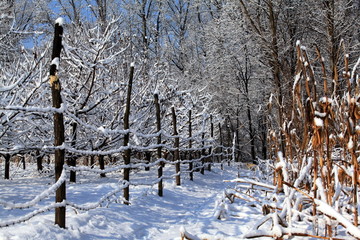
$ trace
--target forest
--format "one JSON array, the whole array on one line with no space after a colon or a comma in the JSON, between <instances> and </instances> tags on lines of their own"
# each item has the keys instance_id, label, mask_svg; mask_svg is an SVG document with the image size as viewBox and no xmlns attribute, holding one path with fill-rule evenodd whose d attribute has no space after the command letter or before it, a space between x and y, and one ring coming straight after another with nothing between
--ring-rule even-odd
<instances>
[{"instance_id":1,"label":"forest","mask_svg":"<svg viewBox=\"0 0 360 240\"><path fill-rule=\"evenodd\" d=\"M360 0L84 0L1 0L0 8L0 177L11 182L17 165L24 168L34 165L34 171L40 174L52 173L56 183L26 204L12 204L0 198L2 208L29 208L56 191L55 203L40 210L32 215L55 209L55 223L64 229L66 205L79 210L92 209L66 201L66 182L75 183L83 170L104 178L118 172L123 185L105 195L94 208L121 191L123 204L131 205L132 177L138 169L156 169L152 180L143 184L157 185L157 196L163 196L165 169L174 168L173 180L180 186L185 174L191 181L197 172L211 171L214 166L256 169L256 179L236 177L230 182L239 184L222 201L231 204L237 199L258 198L265 217L245 238L270 237L281 239L285 236L321 236L325 239L340 237L345 234L360 239L359 220L359 149L358 142L360 111L359 93L360 89ZM294 223L304 221L313 230L292 227ZM26 217L22 220L0 222L0 228L30 219ZM243 190L244 183L259 187L249 192ZM225 212L224 208L216 215L220 220ZM270 222L270 229L259 230ZM266 196L272 190L273 197Z\"/></svg>"}]
</instances>

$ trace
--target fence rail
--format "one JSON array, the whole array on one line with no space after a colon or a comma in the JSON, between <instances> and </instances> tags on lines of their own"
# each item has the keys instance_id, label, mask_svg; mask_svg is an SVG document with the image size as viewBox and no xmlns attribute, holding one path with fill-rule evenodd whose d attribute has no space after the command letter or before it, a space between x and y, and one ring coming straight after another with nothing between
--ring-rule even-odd
<instances>
[{"instance_id":1,"label":"fence rail","mask_svg":"<svg viewBox=\"0 0 360 240\"><path fill-rule=\"evenodd\" d=\"M171 161L164 159L157 159L156 161L149 163L134 163L127 165L122 164L117 166L102 170L100 169L96 169L86 166L76 166L78 167L64 165L60 178L51 186L36 196L31 200L24 203L10 203L4 200L0 199L0 204L5 210L34 208L42 201L50 197L55 195L56 190L64 183L65 183L68 176L68 172L72 171L81 172L87 172L97 174L106 174L116 172L120 170L128 168L135 169L144 169L147 167L153 167L157 166L162 162L166 164L175 165L176 163L185 164L192 162L193 163L201 163L202 158L207 158L215 156L215 155L224 157L223 163L232 160L229 158L232 154L219 153L217 154L210 154L196 159L188 160L187 159L175 161ZM190 170L180 171L180 173L176 173L169 176L163 176L160 178L154 178L154 180L150 182L140 182L134 183L122 180L120 182L121 184L112 190L100 197L98 201L81 205L67 200L60 202L52 203L46 206L41 207L23 216L8 220L0 221L0 228L18 224L29 220L38 215L55 209L55 208L68 206L81 211L88 211L102 206L106 202L110 203L119 201L119 196L115 194L119 194L125 188L131 186L145 186L154 187L160 180L167 179L175 179L175 177L179 175L196 171L207 166L200 165ZM124 202L124 199L120 200Z\"/></svg>"}]
</instances>

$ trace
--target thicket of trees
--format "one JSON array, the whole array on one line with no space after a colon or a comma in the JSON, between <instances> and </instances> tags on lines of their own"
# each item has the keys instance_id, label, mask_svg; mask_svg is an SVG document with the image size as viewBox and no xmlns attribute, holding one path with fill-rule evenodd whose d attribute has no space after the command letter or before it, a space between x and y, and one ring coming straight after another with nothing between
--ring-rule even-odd
<instances>
[{"instance_id":1,"label":"thicket of trees","mask_svg":"<svg viewBox=\"0 0 360 240\"><path fill-rule=\"evenodd\" d=\"M351 59L359 56L359 30L360 0L323 0L319 1L277 0L123 0L41 0L35 1L7 0L0 3L0 151L3 156L20 152L32 152L39 155L53 143L51 114L46 111L51 105L51 93L48 81L48 69L51 60L50 51L54 20L60 16L65 18L61 66L58 73L62 81L62 96L73 120L65 119L66 136L65 140L72 148L87 150L105 150L117 145L122 145L122 135L110 138L88 129L85 124L108 129L123 129L123 112L125 107L127 84L131 62L136 64L134 77L130 128L147 133L156 131L153 100L154 93L158 93L161 101L167 108L162 108L162 118L168 117L170 107L175 106L180 113L180 126L186 126L188 110L192 110L193 116L201 116L206 113L221 122L223 145L231 145L235 135L238 160L250 160L267 157L267 128L277 129L285 151L284 137L281 130L285 118L290 115L289 107L296 68L296 40L309 48L310 55L315 56L317 47L321 52L326 64L326 80L333 95L342 91L347 85L336 76L342 71L339 63L343 58L340 46L344 42ZM220 132L217 127L214 138L220 139Z\"/></svg>"}]
</instances>

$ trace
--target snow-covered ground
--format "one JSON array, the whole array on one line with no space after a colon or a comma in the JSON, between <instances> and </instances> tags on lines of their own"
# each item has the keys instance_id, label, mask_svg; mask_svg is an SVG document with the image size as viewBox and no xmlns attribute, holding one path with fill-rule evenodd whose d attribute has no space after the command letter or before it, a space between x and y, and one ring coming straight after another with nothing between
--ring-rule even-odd
<instances>
[{"instance_id":1,"label":"snow-covered ground","mask_svg":"<svg viewBox=\"0 0 360 240\"><path fill-rule=\"evenodd\" d=\"M241 239L241 235L247 232L263 216L260 209L249 202L239 200L237 205L232 209L233 215L221 220L214 217L218 203L223 197L224 189L235 184L222 181L234 179L238 176L237 166L225 166L223 171L219 165L213 167L211 172L205 171L205 176L195 171L194 181L190 181L186 173L182 175L182 186L176 186L173 179L165 180L164 197L157 196L157 186L131 186L130 191L131 206L113 202L105 202L101 207L85 212L76 210L68 206L67 211L66 223L67 229L62 229L54 225L54 211L45 212L32 218L26 222L7 227L0 228L0 239L113 239L151 239L164 240L181 238L181 231L185 230L200 239ZM12 176L11 180L0 180L0 199L9 202L20 203L29 201L51 186L54 181L51 173L38 175L30 165L29 170L25 171L18 169ZM102 179L95 173L83 173L78 176L78 183L74 184L67 183L67 200L78 204L82 204L98 202L101 197L117 187L122 177L121 172L115 172ZM0 221L12 220L32 212L35 208L11 210L0 207ZM131 181L152 182L156 177L156 167L149 171L131 172ZM48 205L54 202L54 196L52 195L39 203L35 207ZM174 173L174 166L167 166L164 170L165 175L170 175ZM253 174L253 172L246 170L240 170L242 175ZM121 191L117 197L121 197Z\"/></svg>"}]
</instances>

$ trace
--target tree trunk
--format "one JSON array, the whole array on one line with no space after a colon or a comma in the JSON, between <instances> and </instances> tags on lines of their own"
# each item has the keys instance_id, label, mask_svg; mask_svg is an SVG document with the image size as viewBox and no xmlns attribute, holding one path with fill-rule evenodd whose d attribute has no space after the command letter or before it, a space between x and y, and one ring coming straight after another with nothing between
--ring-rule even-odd
<instances>
[{"instance_id":1,"label":"tree trunk","mask_svg":"<svg viewBox=\"0 0 360 240\"><path fill-rule=\"evenodd\" d=\"M267 135L266 120L265 122L266 117L264 115L260 115L259 118L259 128L261 139L262 147L262 158L265 159L267 158Z\"/></svg>"},{"instance_id":2,"label":"tree trunk","mask_svg":"<svg viewBox=\"0 0 360 240\"><path fill-rule=\"evenodd\" d=\"M328 35L326 39L328 40L328 45L329 49L328 50L330 57L330 65L332 77L331 79L333 79L332 84L333 95L336 96L341 96L343 90L341 85L340 87L340 85L337 67L338 61L339 56L338 56L340 37L336 37L335 16L335 1L333 0L324 0L324 4L326 12L326 20L325 18L326 23L327 33ZM344 82L346 85L345 81Z\"/></svg>"},{"instance_id":3,"label":"tree trunk","mask_svg":"<svg viewBox=\"0 0 360 240\"><path fill-rule=\"evenodd\" d=\"M250 100L247 97L247 116L248 120L249 134L250 140L251 154L252 162L255 162L256 158L255 143L255 134L254 132L252 119L251 114Z\"/></svg>"},{"instance_id":4,"label":"tree trunk","mask_svg":"<svg viewBox=\"0 0 360 240\"><path fill-rule=\"evenodd\" d=\"M283 83L281 78L281 74L282 70L281 68L279 52L278 35L278 20L277 13L274 9L273 2L272 0L266 2L267 9L266 14L268 18L268 28L270 32L270 38L261 38L262 43L264 44L264 48L267 52L268 64L271 68L273 82L275 86L276 96L278 111L278 124L280 133L280 144L281 150L286 157L285 148L285 139L284 135L281 130L283 123L284 104L283 99ZM244 14L249 21L250 25L254 31L260 36L264 36L263 28L257 23L258 21L251 16L246 5L243 0L239 0L242 10Z\"/></svg>"},{"instance_id":5,"label":"tree trunk","mask_svg":"<svg viewBox=\"0 0 360 240\"><path fill-rule=\"evenodd\" d=\"M273 79L277 89L277 95L278 109L278 113L279 129L281 129L284 121L283 120L284 109L283 102L283 97L281 75L281 70L279 58L278 40L277 27L277 21L273 7L272 1L269 1L268 7L269 9L269 22L272 42L271 43L271 56L270 63L272 70ZM280 132L281 140L281 150L286 157L285 146L285 137L281 130Z\"/></svg>"}]
</instances>

